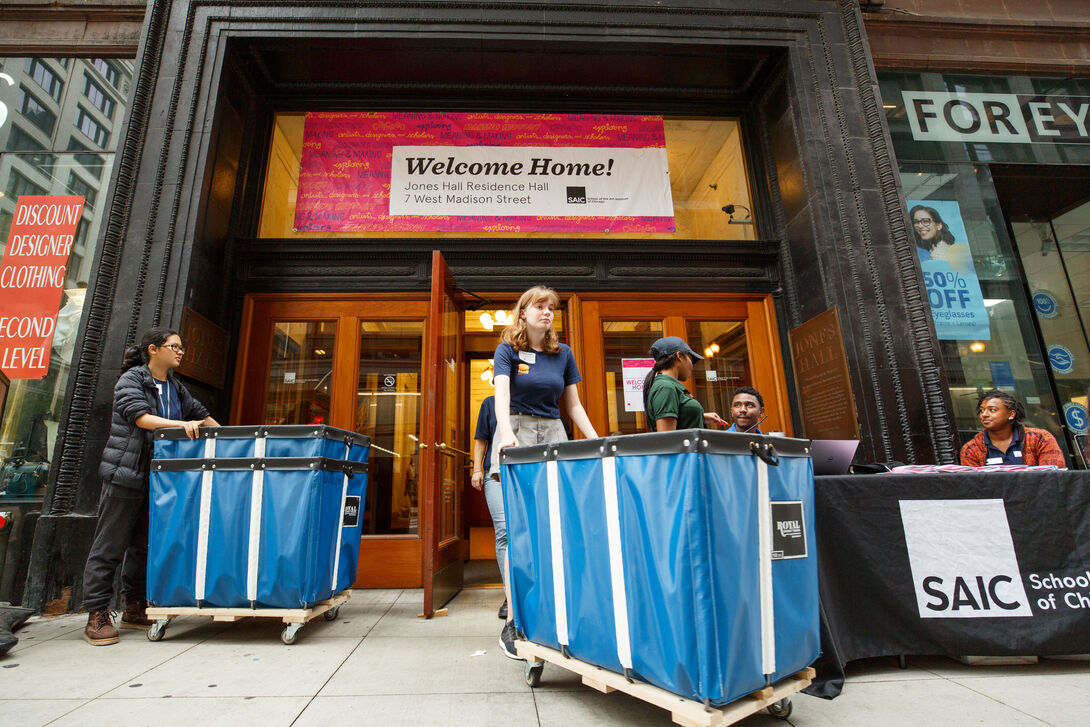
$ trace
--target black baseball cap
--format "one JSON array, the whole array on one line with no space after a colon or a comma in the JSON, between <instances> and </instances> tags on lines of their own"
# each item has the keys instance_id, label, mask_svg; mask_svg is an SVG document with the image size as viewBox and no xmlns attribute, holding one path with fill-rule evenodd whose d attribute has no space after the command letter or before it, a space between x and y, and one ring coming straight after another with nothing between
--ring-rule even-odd
<instances>
[{"instance_id":1,"label":"black baseball cap","mask_svg":"<svg viewBox=\"0 0 1090 727\"><path fill-rule=\"evenodd\" d=\"M678 353L686 353L698 360L703 360L703 356L696 353L682 338L675 336L668 336L659 339L653 343L650 350L655 359Z\"/></svg>"}]
</instances>

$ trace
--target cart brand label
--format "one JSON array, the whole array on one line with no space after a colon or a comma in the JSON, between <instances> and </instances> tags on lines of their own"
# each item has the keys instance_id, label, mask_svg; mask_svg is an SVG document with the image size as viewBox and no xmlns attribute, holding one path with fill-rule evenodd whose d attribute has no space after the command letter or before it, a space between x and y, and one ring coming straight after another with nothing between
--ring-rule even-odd
<instances>
[{"instance_id":1,"label":"cart brand label","mask_svg":"<svg viewBox=\"0 0 1090 727\"><path fill-rule=\"evenodd\" d=\"M358 526L359 522L361 498L360 496L346 496L343 516L342 527L354 528Z\"/></svg>"},{"instance_id":2,"label":"cart brand label","mask_svg":"<svg viewBox=\"0 0 1090 727\"><path fill-rule=\"evenodd\" d=\"M799 501L775 501L770 504L773 525L772 540L772 560L807 558L807 549L803 503Z\"/></svg>"},{"instance_id":3,"label":"cart brand label","mask_svg":"<svg viewBox=\"0 0 1090 727\"><path fill-rule=\"evenodd\" d=\"M1003 499L974 499L970 500L900 500L899 504L920 618L979 618L1032 616L1014 548Z\"/></svg>"}]
</instances>

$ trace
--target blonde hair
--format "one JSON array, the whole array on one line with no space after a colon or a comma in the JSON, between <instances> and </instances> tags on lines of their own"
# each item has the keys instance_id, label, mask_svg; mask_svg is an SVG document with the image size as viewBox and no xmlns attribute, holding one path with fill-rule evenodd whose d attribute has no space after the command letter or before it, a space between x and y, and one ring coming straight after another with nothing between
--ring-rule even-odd
<instances>
[{"instance_id":1,"label":"blonde hair","mask_svg":"<svg viewBox=\"0 0 1090 727\"><path fill-rule=\"evenodd\" d=\"M553 289L539 285L526 290L520 297L512 312L512 323L505 328L502 335L502 341L509 344L515 351L525 351L531 348L522 313L528 307L542 301L551 300L555 307L559 305L559 297ZM557 334L554 328L550 326L543 343L544 353L555 353L559 351L560 347Z\"/></svg>"}]
</instances>

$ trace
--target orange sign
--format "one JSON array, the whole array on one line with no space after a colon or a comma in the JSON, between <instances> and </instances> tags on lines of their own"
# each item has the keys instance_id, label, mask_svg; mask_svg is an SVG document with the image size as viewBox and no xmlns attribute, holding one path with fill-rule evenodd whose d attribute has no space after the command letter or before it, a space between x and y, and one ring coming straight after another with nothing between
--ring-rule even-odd
<instances>
[{"instance_id":1,"label":"orange sign","mask_svg":"<svg viewBox=\"0 0 1090 727\"><path fill-rule=\"evenodd\" d=\"M48 371L50 350L69 257L77 225L81 217L84 201L83 196L20 196L17 200L0 271L0 369L11 379L36 379L44 377Z\"/></svg>"}]
</instances>

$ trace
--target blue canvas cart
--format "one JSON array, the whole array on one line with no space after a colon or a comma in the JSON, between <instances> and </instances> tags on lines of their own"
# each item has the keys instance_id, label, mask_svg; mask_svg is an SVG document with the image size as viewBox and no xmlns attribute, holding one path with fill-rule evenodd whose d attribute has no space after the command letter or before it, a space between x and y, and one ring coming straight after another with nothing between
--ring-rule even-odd
<instances>
[{"instance_id":1,"label":"blue canvas cart","mask_svg":"<svg viewBox=\"0 0 1090 727\"><path fill-rule=\"evenodd\" d=\"M147 593L150 602L149 617L157 620L147 636L158 641L173 615L208 614L221 621L253 616L280 617L287 625L281 639L292 644L299 627L318 615L335 618L356 576L366 490L369 441L365 436L325 426L202 427L199 438L190 441L181 429L157 430L151 476Z\"/></svg>"},{"instance_id":2,"label":"blue canvas cart","mask_svg":"<svg viewBox=\"0 0 1090 727\"><path fill-rule=\"evenodd\" d=\"M813 515L813 478L808 441L704 430L684 430L506 449L502 455L502 479L508 531L509 582L516 629L526 637L517 646L528 657L527 679L533 686L540 678L543 658L579 672L590 685L624 690L670 709L681 723L726 724L720 717L746 707L743 716L766 706L779 717L791 709L785 695L805 687L813 674L807 668L819 655L819 611ZM667 695L656 702L648 689Z\"/></svg>"}]
</instances>

